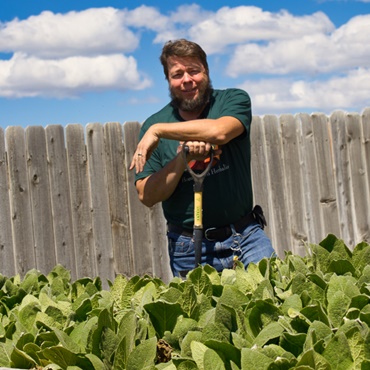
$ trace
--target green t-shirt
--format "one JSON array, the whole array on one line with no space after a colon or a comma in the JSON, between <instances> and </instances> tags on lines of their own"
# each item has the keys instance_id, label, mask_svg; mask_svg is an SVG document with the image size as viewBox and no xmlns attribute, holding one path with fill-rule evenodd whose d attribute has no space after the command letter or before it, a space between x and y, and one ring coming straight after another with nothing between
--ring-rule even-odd
<instances>
[{"instance_id":1,"label":"green t-shirt","mask_svg":"<svg viewBox=\"0 0 370 370\"><path fill-rule=\"evenodd\" d=\"M222 154L216 166L212 167L203 184L203 228L216 227L232 223L238 220L252 210L253 200L250 163L251 159L250 150L251 101L249 96L245 91L238 89L227 89L225 90L213 90L210 102L203 113L202 118L216 119L223 116L232 116L240 120L245 129L243 134L222 146ZM193 180L190 174L185 171L174 193L162 203L165 218L170 223L189 229L193 228L194 197ZM146 177L158 171L175 157L179 142L174 140L160 139L159 145L145 165L144 171L136 175L135 181ZM139 140L150 126L156 123L167 123L183 121L178 112L172 105L168 104L164 108L147 119L141 128Z\"/></svg>"}]
</instances>

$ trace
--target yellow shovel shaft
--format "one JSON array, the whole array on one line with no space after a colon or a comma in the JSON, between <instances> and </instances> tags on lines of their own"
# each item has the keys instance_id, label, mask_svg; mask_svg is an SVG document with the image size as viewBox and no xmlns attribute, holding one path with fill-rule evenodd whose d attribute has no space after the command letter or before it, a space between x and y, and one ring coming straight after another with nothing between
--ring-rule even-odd
<instances>
[{"instance_id":1,"label":"yellow shovel shaft","mask_svg":"<svg viewBox=\"0 0 370 370\"><path fill-rule=\"evenodd\" d=\"M202 192L194 192L194 228L201 228L203 227L202 216Z\"/></svg>"}]
</instances>

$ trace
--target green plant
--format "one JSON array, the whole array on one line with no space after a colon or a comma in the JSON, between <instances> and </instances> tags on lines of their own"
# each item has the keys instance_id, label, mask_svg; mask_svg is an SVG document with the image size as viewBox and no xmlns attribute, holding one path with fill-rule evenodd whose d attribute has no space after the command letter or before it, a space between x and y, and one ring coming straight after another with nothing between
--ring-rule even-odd
<instances>
[{"instance_id":1,"label":"green plant","mask_svg":"<svg viewBox=\"0 0 370 370\"><path fill-rule=\"evenodd\" d=\"M243 265L218 273L211 266L199 267L189 273L186 280L175 278L168 284L149 276L127 278L121 275L109 284L109 290L103 290L100 278L86 278L71 282L69 271L58 265L46 276L35 270L29 271L23 280L18 276L8 278L0 275L0 367L59 369L170 370L216 370L357 369L370 369L370 245L364 242L349 250L343 242L331 234L318 245L310 245L310 254L304 257L286 253L285 258L264 259L257 265L251 264L245 272Z\"/></svg>"}]
</instances>

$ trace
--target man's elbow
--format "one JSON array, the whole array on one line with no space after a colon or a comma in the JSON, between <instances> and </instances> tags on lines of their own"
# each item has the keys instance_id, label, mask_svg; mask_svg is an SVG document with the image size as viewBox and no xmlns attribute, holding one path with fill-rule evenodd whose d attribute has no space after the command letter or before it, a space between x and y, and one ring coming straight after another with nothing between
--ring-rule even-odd
<instances>
[{"instance_id":1,"label":"man's elbow","mask_svg":"<svg viewBox=\"0 0 370 370\"><path fill-rule=\"evenodd\" d=\"M154 201L148 197L142 192L138 192L138 197L141 203L150 208L151 207L152 207L157 203Z\"/></svg>"}]
</instances>

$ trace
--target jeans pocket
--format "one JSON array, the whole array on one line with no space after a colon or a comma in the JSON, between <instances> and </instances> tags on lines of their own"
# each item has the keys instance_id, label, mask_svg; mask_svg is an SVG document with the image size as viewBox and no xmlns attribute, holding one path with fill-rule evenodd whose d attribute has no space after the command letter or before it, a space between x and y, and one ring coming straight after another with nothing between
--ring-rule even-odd
<instances>
[{"instance_id":1,"label":"jeans pocket","mask_svg":"<svg viewBox=\"0 0 370 370\"><path fill-rule=\"evenodd\" d=\"M191 238L176 234L172 233L168 233L167 238L168 236L168 246L169 254L172 256L182 256L190 254L190 255L194 254L194 246L192 241Z\"/></svg>"}]
</instances>

